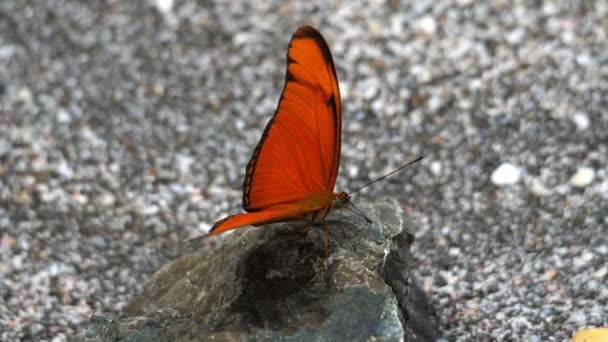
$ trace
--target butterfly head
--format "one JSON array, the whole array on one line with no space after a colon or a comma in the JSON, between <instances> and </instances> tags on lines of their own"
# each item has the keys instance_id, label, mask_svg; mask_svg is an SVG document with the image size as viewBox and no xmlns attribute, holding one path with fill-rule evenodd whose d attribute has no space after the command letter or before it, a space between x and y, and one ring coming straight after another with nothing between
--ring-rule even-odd
<instances>
[{"instance_id":1,"label":"butterfly head","mask_svg":"<svg viewBox=\"0 0 608 342\"><path fill-rule=\"evenodd\" d=\"M342 193L335 194L335 196L332 202L332 209L340 209L347 205L348 204L350 200L350 196L345 192L340 192Z\"/></svg>"}]
</instances>

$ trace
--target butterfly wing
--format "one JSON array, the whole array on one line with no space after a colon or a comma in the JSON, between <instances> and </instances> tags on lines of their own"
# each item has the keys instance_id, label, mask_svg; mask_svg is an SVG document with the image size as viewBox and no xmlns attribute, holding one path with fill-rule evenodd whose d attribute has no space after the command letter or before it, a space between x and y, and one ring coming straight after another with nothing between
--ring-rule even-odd
<instances>
[{"instance_id":1,"label":"butterfly wing","mask_svg":"<svg viewBox=\"0 0 608 342\"><path fill-rule=\"evenodd\" d=\"M260 225L303 218L308 213L313 212L328 207L331 203L334 197L333 193L327 192L318 192L310 195L302 200L285 204L281 204L256 212L246 213L229 216L215 223L209 232L209 235L215 235L225 231L234 229L246 225Z\"/></svg>"},{"instance_id":2,"label":"butterfly wing","mask_svg":"<svg viewBox=\"0 0 608 342\"><path fill-rule=\"evenodd\" d=\"M341 114L339 89L332 58L326 42L317 30L309 26L304 26L297 30L290 41L287 57L287 68L285 85L275 114L267 125L247 167L243 188L243 208L250 213L233 215L216 222L208 234L213 235L246 225L259 225L301 218L307 214L330 206L334 197L333 192L339 167L341 136Z\"/></svg>"},{"instance_id":3,"label":"butterfly wing","mask_svg":"<svg viewBox=\"0 0 608 342\"><path fill-rule=\"evenodd\" d=\"M247 225L256 225L267 224L279 221L286 221L299 218L302 214L300 208L292 207L287 207L285 208L281 208L269 209L257 212L232 215L216 222L209 232L209 236L215 235L220 233Z\"/></svg>"},{"instance_id":4,"label":"butterfly wing","mask_svg":"<svg viewBox=\"0 0 608 342\"><path fill-rule=\"evenodd\" d=\"M286 203L292 203L307 198L311 193L332 192L335 184L339 167L341 138L341 113L339 88L333 61L327 43L317 30L309 26L305 26L298 29L291 39L287 55L286 81L275 114L268 124L248 164L243 185L243 207L246 211L255 212Z\"/></svg>"}]
</instances>

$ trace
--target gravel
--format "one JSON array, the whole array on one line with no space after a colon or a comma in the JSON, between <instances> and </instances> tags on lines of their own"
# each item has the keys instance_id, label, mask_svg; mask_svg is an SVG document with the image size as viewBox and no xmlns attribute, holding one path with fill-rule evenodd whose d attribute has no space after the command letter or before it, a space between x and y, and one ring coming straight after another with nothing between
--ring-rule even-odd
<instances>
[{"instance_id":1,"label":"gravel","mask_svg":"<svg viewBox=\"0 0 608 342\"><path fill-rule=\"evenodd\" d=\"M417 227L414 251L419 263L417 276L434 305L443 340L564 340L584 326L608 326L608 86L608 5L607 1L479 2L396 1L293 3L273 1L257 5L247 1L22 1L0 0L0 340L67 340L94 312L119 313L130 297L142 290L142 283L166 262L185 252L182 241L201 234L219 217L239 210L241 180L250 154L275 107L282 86L287 41L298 26L307 23L319 27L332 49L341 85L344 115L342 164L337 189L353 189L419 155L426 156L420 164L359 192L354 201L369 201L382 195L398 197ZM503 165L516 171L497 182L491 178Z\"/></svg>"}]
</instances>

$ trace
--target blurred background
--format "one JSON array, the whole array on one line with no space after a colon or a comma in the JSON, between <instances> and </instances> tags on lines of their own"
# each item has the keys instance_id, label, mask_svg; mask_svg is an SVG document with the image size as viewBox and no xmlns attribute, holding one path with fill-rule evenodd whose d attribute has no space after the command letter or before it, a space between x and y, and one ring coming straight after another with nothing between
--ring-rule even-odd
<instances>
[{"instance_id":1,"label":"blurred background","mask_svg":"<svg viewBox=\"0 0 608 342\"><path fill-rule=\"evenodd\" d=\"M429 296L443 340L565 340L583 326L608 326L608 214L608 1L312 1L303 3L187 0L92 1L60 0L39 1L5 0L0 2L0 340L66 340L97 311L116 315L157 269L185 251L181 242L204 233L219 217L240 211L242 179L247 161L277 103L284 79L286 48L292 33L304 23L317 27L328 41L337 69L343 100L342 160L336 190L354 189L421 154L424 161L362 191L353 199L357 203L392 195L406 208L415 235L414 254L418 261L417 279Z\"/></svg>"}]
</instances>

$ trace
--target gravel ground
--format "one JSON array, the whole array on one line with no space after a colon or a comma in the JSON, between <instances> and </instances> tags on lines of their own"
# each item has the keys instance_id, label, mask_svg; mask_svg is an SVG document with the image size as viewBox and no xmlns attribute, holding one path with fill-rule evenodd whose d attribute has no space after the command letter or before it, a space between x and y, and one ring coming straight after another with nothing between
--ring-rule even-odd
<instances>
[{"instance_id":1,"label":"gravel ground","mask_svg":"<svg viewBox=\"0 0 608 342\"><path fill-rule=\"evenodd\" d=\"M213 220L240 209L240 186L246 162L276 104L282 86L287 41L298 26L307 22L320 28L332 49L342 88L344 113L342 165L337 189L353 189L416 156L425 155L424 161L387 181L365 189L354 201L367 201L385 194L399 198L417 228L414 252L420 265L417 274L435 309L444 340L566 340L582 326L608 326L608 58L608 1L448 1L310 3L297 5L271 1L253 7L248 1L35 1L2 0L0 12L0 340L66 340L95 312L118 313L157 268L184 252L181 242L208 229Z\"/></svg>"}]
</instances>

